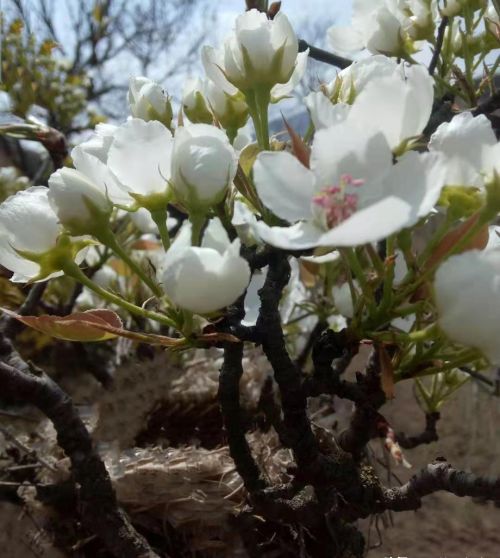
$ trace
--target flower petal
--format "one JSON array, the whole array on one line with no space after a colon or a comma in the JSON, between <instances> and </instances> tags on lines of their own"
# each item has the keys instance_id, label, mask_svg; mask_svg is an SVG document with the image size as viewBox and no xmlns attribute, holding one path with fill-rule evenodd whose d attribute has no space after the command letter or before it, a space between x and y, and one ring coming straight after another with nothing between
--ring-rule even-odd
<instances>
[{"instance_id":1,"label":"flower petal","mask_svg":"<svg viewBox=\"0 0 500 558\"><path fill-rule=\"evenodd\" d=\"M222 50L217 50L210 46L204 46L201 55L203 65L208 78L220 88L232 96L238 94L238 89L227 80L222 70L224 66L224 54Z\"/></svg>"},{"instance_id":2,"label":"flower petal","mask_svg":"<svg viewBox=\"0 0 500 558\"><path fill-rule=\"evenodd\" d=\"M312 214L310 208L315 189L315 178L312 172L301 164L294 156L286 152L261 152L254 165L254 178L258 194L263 203L279 217L292 222L302 219L310 218Z\"/></svg>"},{"instance_id":3,"label":"flower petal","mask_svg":"<svg viewBox=\"0 0 500 558\"><path fill-rule=\"evenodd\" d=\"M429 151L442 153L446 157L447 169L446 184L456 186L481 186L483 181L480 172L488 166L487 160L489 151L497 142L489 120L483 114L475 117L469 112L465 112L456 116L449 122L441 124L431 138L429 144Z\"/></svg>"},{"instance_id":4,"label":"flower petal","mask_svg":"<svg viewBox=\"0 0 500 558\"><path fill-rule=\"evenodd\" d=\"M343 121L347 118L351 107L348 104L342 103L333 104L323 92L312 92L304 100L307 107L316 130L329 127Z\"/></svg>"},{"instance_id":5,"label":"flower petal","mask_svg":"<svg viewBox=\"0 0 500 558\"><path fill-rule=\"evenodd\" d=\"M351 122L350 113L347 119L325 129L319 130L316 134L312 148L311 159L311 167L318 178L320 187L332 186L339 183L342 174L348 174L357 179L372 180L386 172L392 164L392 153L384 136L380 133L369 133Z\"/></svg>"},{"instance_id":6,"label":"flower petal","mask_svg":"<svg viewBox=\"0 0 500 558\"><path fill-rule=\"evenodd\" d=\"M328 29L328 37L332 50L337 53L348 56L361 50L365 47L365 43L363 35L359 30L352 26L333 26Z\"/></svg>"},{"instance_id":7,"label":"flower petal","mask_svg":"<svg viewBox=\"0 0 500 558\"><path fill-rule=\"evenodd\" d=\"M51 249L55 246L57 238L61 231L57 216L50 206L48 195L49 189L42 186L34 186L7 198L0 206L0 226L9 237L9 242L15 250L22 250L37 253L43 253Z\"/></svg>"},{"instance_id":8,"label":"flower petal","mask_svg":"<svg viewBox=\"0 0 500 558\"><path fill-rule=\"evenodd\" d=\"M276 102L281 99L289 95L295 89L302 79L306 71L309 52L309 48L306 51L298 53L296 57L296 63L295 68L288 82L281 84L276 84L271 91L271 98L272 102Z\"/></svg>"},{"instance_id":9,"label":"flower petal","mask_svg":"<svg viewBox=\"0 0 500 558\"><path fill-rule=\"evenodd\" d=\"M397 147L406 139L419 135L423 130L429 119L432 110L433 96L433 81L423 66L407 67L402 65L391 75L371 80L356 98L350 113L350 117L361 125L373 130L383 133L392 149Z\"/></svg>"},{"instance_id":10,"label":"flower petal","mask_svg":"<svg viewBox=\"0 0 500 558\"><path fill-rule=\"evenodd\" d=\"M72 150L71 155L75 168L103 191L112 202L118 204L125 204L130 202L130 198L122 184L117 179L105 163L88 151L80 145Z\"/></svg>"},{"instance_id":11,"label":"flower petal","mask_svg":"<svg viewBox=\"0 0 500 558\"><path fill-rule=\"evenodd\" d=\"M263 241L273 246L286 250L302 250L316 247L322 236L323 231L312 223L307 221L302 221L291 226L287 227L271 227L261 221L256 224L257 233Z\"/></svg>"},{"instance_id":12,"label":"flower petal","mask_svg":"<svg viewBox=\"0 0 500 558\"><path fill-rule=\"evenodd\" d=\"M173 138L171 133L164 125L157 121L146 122L140 119L132 118L119 128L116 132L109 152L108 163L109 167L129 192L144 195L148 195L156 193L164 193L167 188L167 181L170 177L170 164Z\"/></svg>"},{"instance_id":13,"label":"flower petal","mask_svg":"<svg viewBox=\"0 0 500 558\"><path fill-rule=\"evenodd\" d=\"M493 365L500 365L500 344L498 340L498 332L500 328L500 314L496 303L500 298L500 249L482 251L473 250L451 257L438 268L435 276L434 287L435 299L439 315L439 325L448 337L458 343L480 349Z\"/></svg>"},{"instance_id":14,"label":"flower petal","mask_svg":"<svg viewBox=\"0 0 500 558\"><path fill-rule=\"evenodd\" d=\"M395 196L388 196L369 206L358 211L334 228L325 233L318 239L317 246L343 247L352 247L381 240L394 233L404 228L409 221L412 214L412 207L404 200Z\"/></svg>"}]
</instances>

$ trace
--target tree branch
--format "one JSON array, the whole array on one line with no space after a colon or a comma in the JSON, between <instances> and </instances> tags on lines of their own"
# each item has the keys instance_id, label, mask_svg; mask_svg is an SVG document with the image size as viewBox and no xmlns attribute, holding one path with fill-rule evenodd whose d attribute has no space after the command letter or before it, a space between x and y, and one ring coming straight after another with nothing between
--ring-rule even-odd
<instances>
[{"instance_id":1,"label":"tree branch","mask_svg":"<svg viewBox=\"0 0 500 558\"><path fill-rule=\"evenodd\" d=\"M58 385L40 370L26 364L13 349L9 341L4 338L0 343L0 356L7 362L0 362L0 383L3 396L12 400L34 405L50 419L57 433L58 443L71 460L74 478L79 487L79 499L81 516L87 527L101 538L110 552L118 558L158 558L145 539L135 531L125 514L119 507L108 473L102 461L93 448L91 438L73 405L70 397L61 390Z\"/></svg>"},{"instance_id":2,"label":"tree branch","mask_svg":"<svg viewBox=\"0 0 500 558\"><path fill-rule=\"evenodd\" d=\"M365 447L368 443L376 434L374 430L379 416L378 409L382 406L385 401L385 395L381 387L380 376L380 363L378 351L373 350L366 371L366 375L357 374L357 382L360 388L365 395L357 403L348 428L339 434L339 444L343 450L352 454L354 458L359 459Z\"/></svg>"},{"instance_id":3,"label":"tree branch","mask_svg":"<svg viewBox=\"0 0 500 558\"><path fill-rule=\"evenodd\" d=\"M283 290L288 283L290 276L290 266L285 255L275 252L269 256L269 266L265 284L259 292L261 307L257 324L257 329L261 334L263 350L273 369L275 378L280 390L284 419L283 421L288 443L293 451L297 464L299 468L307 468L319 458L319 448L306 412L307 404L307 399L302 389L301 375L299 370L292 361L286 349L279 309L279 304Z\"/></svg>"},{"instance_id":4,"label":"tree branch","mask_svg":"<svg viewBox=\"0 0 500 558\"><path fill-rule=\"evenodd\" d=\"M318 48L311 45L304 40L300 39L299 42L299 52L303 52L309 49L309 56L316 60L339 68L344 69L351 65L353 61L349 59L339 56L324 50Z\"/></svg>"},{"instance_id":5,"label":"tree branch","mask_svg":"<svg viewBox=\"0 0 500 558\"><path fill-rule=\"evenodd\" d=\"M476 107L472 112L473 115L476 116L483 114L488 115L500 109L500 89L494 93L484 102Z\"/></svg>"},{"instance_id":6,"label":"tree branch","mask_svg":"<svg viewBox=\"0 0 500 558\"><path fill-rule=\"evenodd\" d=\"M500 501L500 478L486 478L455 469L441 457L415 475L403 486L384 490L382 506L384 510L402 511L418 509L421 505L421 498L437 491L446 491L461 497L466 496L496 501Z\"/></svg>"},{"instance_id":7,"label":"tree branch","mask_svg":"<svg viewBox=\"0 0 500 558\"><path fill-rule=\"evenodd\" d=\"M449 20L447 16L444 16L441 21L438 30L435 47L431 61L429 65L428 71L431 76L433 76L436 69L443 44L445 32Z\"/></svg>"},{"instance_id":8,"label":"tree branch","mask_svg":"<svg viewBox=\"0 0 500 558\"><path fill-rule=\"evenodd\" d=\"M438 436L436 426L440 418L440 412L435 412L426 414L426 423L425 430L418 435L412 436L407 436L403 433L398 433L396 436L398 442L401 448L406 449L412 449L421 445L431 443L438 440Z\"/></svg>"},{"instance_id":9,"label":"tree branch","mask_svg":"<svg viewBox=\"0 0 500 558\"><path fill-rule=\"evenodd\" d=\"M245 436L245 431L241 414L239 385L243 370L242 364L243 352L243 343L230 343L224 349L224 359L219 378L219 387L218 396L227 436L230 454L235 464L236 468L244 483L247 490L251 493L264 488L266 484L256 463L252 456L251 451Z\"/></svg>"}]
</instances>

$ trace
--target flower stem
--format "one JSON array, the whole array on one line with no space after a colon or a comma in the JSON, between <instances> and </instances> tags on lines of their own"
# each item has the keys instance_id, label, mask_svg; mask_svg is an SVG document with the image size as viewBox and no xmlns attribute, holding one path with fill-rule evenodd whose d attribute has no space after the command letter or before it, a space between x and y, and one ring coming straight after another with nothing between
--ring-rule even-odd
<instances>
[{"instance_id":1,"label":"flower stem","mask_svg":"<svg viewBox=\"0 0 500 558\"><path fill-rule=\"evenodd\" d=\"M158 322L166 326L176 328L176 324L167 317L156 312L149 311L125 300L111 292L106 290L99 286L86 276L77 264L73 261L66 261L62 267L63 272L94 292L104 300L110 304L114 304L133 314L146 319L150 319Z\"/></svg>"},{"instance_id":2,"label":"flower stem","mask_svg":"<svg viewBox=\"0 0 500 558\"><path fill-rule=\"evenodd\" d=\"M338 250L345 259L354 276L357 280L361 288L365 300L371 315L375 312L375 307L373 291L366 278L364 271L356 253L355 249L347 248Z\"/></svg>"},{"instance_id":3,"label":"flower stem","mask_svg":"<svg viewBox=\"0 0 500 558\"><path fill-rule=\"evenodd\" d=\"M206 222L206 216L203 214L191 213L190 220L192 224L191 241L192 246L201 246L203 229Z\"/></svg>"},{"instance_id":4,"label":"flower stem","mask_svg":"<svg viewBox=\"0 0 500 558\"><path fill-rule=\"evenodd\" d=\"M166 252L170 247L170 239L167 224L167 219L168 215L166 209L156 211L151 211L151 216L156 225L157 225L162 243Z\"/></svg>"},{"instance_id":5,"label":"flower stem","mask_svg":"<svg viewBox=\"0 0 500 558\"><path fill-rule=\"evenodd\" d=\"M151 278L147 276L138 264L132 259L118 242L112 231L108 228L100 232L96 237L100 242L112 250L115 254L117 256L124 261L129 268L139 277L142 282L148 286L155 296L161 297L163 293L159 287Z\"/></svg>"},{"instance_id":6,"label":"flower stem","mask_svg":"<svg viewBox=\"0 0 500 558\"><path fill-rule=\"evenodd\" d=\"M255 90L255 95L257 111L260 117L261 129L262 149L266 150L270 150L269 135L268 110L270 101L270 90L265 87L260 87Z\"/></svg>"}]
</instances>

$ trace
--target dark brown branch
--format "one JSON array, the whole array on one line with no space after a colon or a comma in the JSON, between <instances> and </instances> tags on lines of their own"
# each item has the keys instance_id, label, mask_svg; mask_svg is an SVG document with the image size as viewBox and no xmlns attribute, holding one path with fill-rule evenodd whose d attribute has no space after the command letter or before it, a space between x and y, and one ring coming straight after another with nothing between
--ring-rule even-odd
<instances>
[{"instance_id":1,"label":"dark brown branch","mask_svg":"<svg viewBox=\"0 0 500 558\"><path fill-rule=\"evenodd\" d=\"M426 423L425 430L418 435L412 436L407 436L403 433L398 433L396 437L399 444L403 449L412 449L421 445L431 443L438 440L438 436L436 426L440 418L440 412L435 412L426 414Z\"/></svg>"},{"instance_id":2,"label":"dark brown branch","mask_svg":"<svg viewBox=\"0 0 500 558\"><path fill-rule=\"evenodd\" d=\"M446 491L460 497L466 496L496 501L500 501L500 478L486 478L455 469L443 459L438 459L413 476L404 486L384 490L382 506L384 510L402 511L418 509L421 505L421 498L438 491Z\"/></svg>"},{"instance_id":3,"label":"dark brown branch","mask_svg":"<svg viewBox=\"0 0 500 558\"><path fill-rule=\"evenodd\" d=\"M437 66L439 58L442 49L445 33L445 31L449 21L447 16L444 16L442 19L438 29L435 46L433 54L428 70L430 75L433 76Z\"/></svg>"},{"instance_id":4,"label":"dark brown branch","mask_svg":"<svg viewBox=\"0 0 500 558\"><path fill-rule=\"evenodd\" d=\"M310 334L304 347L301 352L298 356L296 360L296 365L299 369L303 369L307 361L309 355L314 345L328 325L326 321L318 320Z\"/></svg>"},{"instance_id":5,"label":"dark brown branch","mask_svg":"<svg viewBox=\"0 0 500 558\"><path fill-rule=\"evenodd\" d=\"M385 395L381 387L380 374L380 362L377 350L374 350L370 358L365 375L357 373L357 382L361 392L365 394L363 398L359 399L357 403L348 428L340 433L338 442L341 448L358 459L361 457L365 447L372 438L377 435L375 431L379 416L378 409L382 406L385 401Z\"/></svg>"},{"instance_id":6,"label":"dark brown branch","mask_svg":"<svg viewBox=\"0 0 500 558\"><path fill-rule=\"evenodd\" d=\"M292 361L286 349L279 309L281 295L290 278L290 266L285 255L274 253L269 257L269 266L265 284L259 292L261 307L256 329L261 332L263 350L273 369L275 379L280 389L286 434L288 443L292 449L299 468L307 468L319 458L319 449L306 412L307 404L307 399L302 389L301 375L299 370Z\"/></svg>"},{"instance_id":7,"label":"dark brown branch","mask_svg":"<svg viewBox=\"0 0 500 558\"><path fill-rule=\"evenodd\" d=\"M475 108L472 112L473 115L476 116L483 114L488 115L500 109L500 89L494 93L484 102Z\"/></svg>"},{"instance_id":8,"label":"dark brown branch","mask_svg":"<svg viewBox=\"0 0 500 558\"><path fill-rule=\"evenodd\" d=\"M245 436L245 430L241 414L239 385L243 370L242 364L243 352L243 343L231 344L225 346L223 365L220 372L218 396L227 436L230 454L235 464L237 470L249 493L265 488L266 484L256 463L252 456L251 451Z\"/></svg>"},{"instance_id":9,"label":"dark brown branch","mask_svg":"<svg viewBox=\"0 0 500 558\"><path fill-rule=\"evenodd\" d=\"M75 409L69 396L62 391L59 386L41 371L33 368L23 362L6 339L1 339L0 356L7 362L0 362L0 383L2 396L14 401L20 401L35 406L51 420L57 432L58 443L71 460L73 476L79 488L79 500L81 516L86 526L101 538L110 552L118 558L158 558L145 539L137 533L124 513L119 507L108 473L102 461L93 448L91 438L83 423Z\"/></svg>"},{"instance_id":10,"label":"dark brown branch","mask_svg":"<svg viewBox=\"0 0 500 558\"><path fill-rule=\"evenodd\" d=\"M321 62L343 69L346 68L352 64L352 60L339 56L324 50L318 48L311 45L304 40L300 39L299 42L299 52L303 52L309 49L309 56L314 59Z\"/></svg>"},{"instance_id":11,"label":"dark brown branch","mask_svg":"<svg viewBox=\"0 0 500 558\"><path fill-rule=\"evenodd\" d=\"M358 348L349 346L344 331L336 332L327 329L316 341L313 348L312 357L314 367L313 374L305 379L303 383L303 390L307 397L315 397L324 394L334 395L354 401L358 401L364 398L364 394L357 384L341 380L340 376L344 373Z\"/></svg>"}]
</instances>

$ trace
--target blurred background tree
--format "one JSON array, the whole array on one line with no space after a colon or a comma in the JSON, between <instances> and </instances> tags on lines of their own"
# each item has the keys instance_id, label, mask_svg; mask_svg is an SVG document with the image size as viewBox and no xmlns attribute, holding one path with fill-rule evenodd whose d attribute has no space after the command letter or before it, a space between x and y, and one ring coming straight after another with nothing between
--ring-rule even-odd
<instances>
[{"instance_id":1,"label":"blurred background tree","mask_svg":"<svg viewBox=\"0 0 500 558\"><path fill-rule=\"evenodd\" d=\"M4 0L1 18L1 73L0 89L6 93L2 101L1 125L16 123L35 117L49 127L58 130L71 142L72 137L93 128L97 123L110 119L122 119L127 114L126 95L129 76L146 75L175 90L181 89L177 82L186 75L181 70L190 67L215 17L215 11L206 0L70 0L63 2L56 0ZM51 159L43 149L35 149L34 144L3 136L0 146L0 167L14 166L20 174L37 183L44 183L52 169ZM11 188L5 186L6 179L2 183L0 198L10 193L17 181L10 180ZM182 32L189 26L189 35Z\"/></svg>"}]
</instances>

